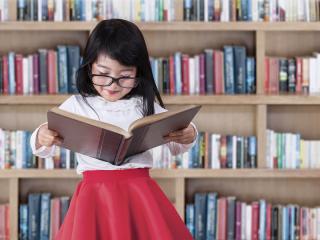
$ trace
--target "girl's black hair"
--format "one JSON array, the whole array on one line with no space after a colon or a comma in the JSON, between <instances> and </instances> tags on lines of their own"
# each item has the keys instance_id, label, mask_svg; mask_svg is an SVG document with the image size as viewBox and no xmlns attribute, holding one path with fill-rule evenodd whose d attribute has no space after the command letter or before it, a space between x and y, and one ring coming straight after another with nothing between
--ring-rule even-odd
<instances>
[{"instance_id":1,"label":"girl's black hair","mask_svg":"<svg viewBox=\"0 0 320 240\"><path fill-rule=\"evenodd\" d=\"M135 66L137 69L137 73L136 77L140 79L138 86L132 89L123 99L128 99L134 96L141 96L143 99L143 104L142 113L144 117L155 113L154 106L155 96L162 107L164 107L164 105L154 80L152 73L147 47L143 35L137 26L131 22L121 19L111 19L99 22L90 35L87 42L83 55L82 63L77 72L77 88L80 94L87 103L86 97L100 95L95 89L89 77L92 65L97 59L100 54L106 55L116 61L125 66Z\"/></svg>"}]
</instances>

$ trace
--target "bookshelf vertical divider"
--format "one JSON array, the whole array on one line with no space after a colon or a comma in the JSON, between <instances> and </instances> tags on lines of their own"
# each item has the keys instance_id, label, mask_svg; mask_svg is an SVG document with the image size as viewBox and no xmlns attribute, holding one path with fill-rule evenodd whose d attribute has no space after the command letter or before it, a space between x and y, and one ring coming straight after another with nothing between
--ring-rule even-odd
<instances>
[{"instance_id":1,"label":"bookshelf vertical divider","mask_svg":"<svg viewBox=\"0 0 320 240\"><path fill-rule=\"evenodd\" d=\"M10 218L9 216L10 222L10 239L14 240L17 239L18 239L18 222L19 200L19 178L15 177L11 178L10 177L9 184L9 210Z\"/></svg>"}]
</instances>

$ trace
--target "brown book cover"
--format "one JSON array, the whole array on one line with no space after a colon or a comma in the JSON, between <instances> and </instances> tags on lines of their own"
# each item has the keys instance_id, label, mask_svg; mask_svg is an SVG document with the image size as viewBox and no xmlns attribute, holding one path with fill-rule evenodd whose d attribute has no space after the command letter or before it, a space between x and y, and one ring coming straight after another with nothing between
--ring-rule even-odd
<instances>
[{"instance_id":1,"label":"brown book cover","mask_svg":"<svg viewBox=\"0 0 320 240\"><path fill-rule=\"evenodd\" d=\"M128 132L114 125L87 118L76 114L65 111L56 107L47 112L48 129L58 132L63 141L61 146L76 152L118 165L122 164L125 158L145 151L152 148L166 143L163 137L167 135L171 132L177 130L187 127L202 106L191 105L177 110L172 110L165 112L148 116L134 121L129 127Z\"/></svg>"}]
</instances>

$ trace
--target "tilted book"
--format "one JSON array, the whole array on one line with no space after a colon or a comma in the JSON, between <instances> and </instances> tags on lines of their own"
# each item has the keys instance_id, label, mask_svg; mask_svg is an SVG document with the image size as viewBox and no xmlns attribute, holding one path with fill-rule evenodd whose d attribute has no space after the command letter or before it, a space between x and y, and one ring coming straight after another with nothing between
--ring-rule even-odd
<instances>
[{"instance_id":1,"label":"tilted book","mask_svg":"<svg viewBox=\"0 0 320 240\"><path fill-rule=\"evenodd\" d=\"M187 127L202 106L191 106L156 114L141 118L133 122L129 127L128 131L111 124L105 123L63 110L56 107L47 112L48 124L48 128L57 132L63 140L61 147L92 157L117 165L121 165L126 158L145 151L152 148L166 143L163 137L174 131Z\"/></svg>"}]
</instances>

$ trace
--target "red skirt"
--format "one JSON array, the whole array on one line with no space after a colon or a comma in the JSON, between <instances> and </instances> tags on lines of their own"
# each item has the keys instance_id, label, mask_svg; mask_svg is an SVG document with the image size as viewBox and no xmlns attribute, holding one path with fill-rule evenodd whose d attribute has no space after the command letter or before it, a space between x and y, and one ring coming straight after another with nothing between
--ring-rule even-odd
<instances>
[{"instance_id":1,"label":"red skirt","mask_svg":"<svg viewBox=\"0 0 320 240\"><path fill-rule=\"evenodd\" d=\"M185 225L170 202L157 184L149 175L149 169L130 169L128 170L108 170L88 171L84 172L83 180L79 183L71 201L70 206L64 221L55 239L62 240L149 240L153 239L166 240L186 240L193 239Z\"/></svg>"}]
</instances>

